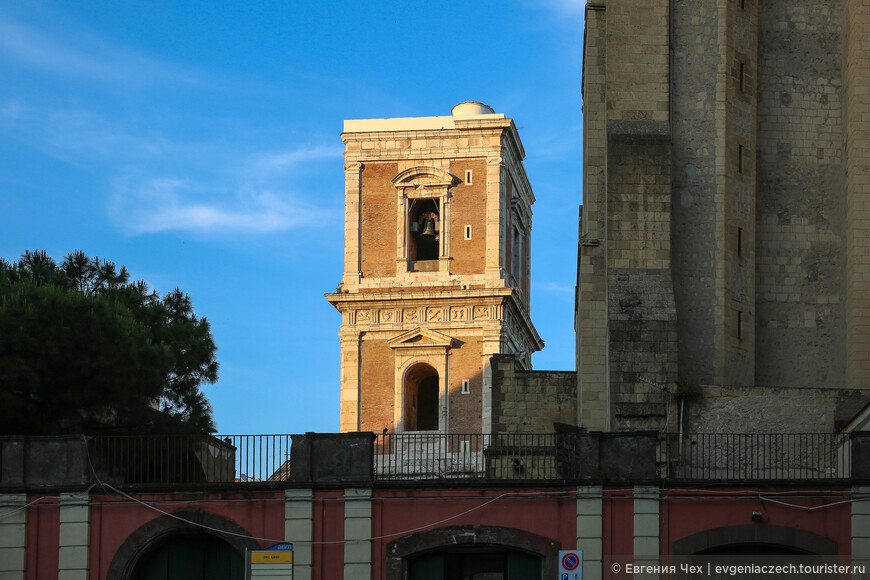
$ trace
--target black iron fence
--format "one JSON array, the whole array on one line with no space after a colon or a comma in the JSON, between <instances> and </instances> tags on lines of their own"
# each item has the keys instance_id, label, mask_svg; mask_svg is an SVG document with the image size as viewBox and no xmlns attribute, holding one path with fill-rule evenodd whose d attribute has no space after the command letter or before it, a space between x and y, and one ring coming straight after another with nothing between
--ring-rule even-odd
<instances>
[{"instance_id":1,"label":"black iron fence","mask_svg":"<svg viewBox=\"0 0 870 580\"><path fill-rule=\"evenodd\" d=\"M88 443L88 455L96 476L102 481L121 484L176 483L243 483L289 481L289 463L291 444L291 435L160 436L154 435L137 436L101 436L90 439Z\"/></svg>"},{"instance_id":2,"label":"black iron fence","mask_svg":"<svg viewBox=\"0 0 870 580\"><path fill-rule=\"evenodd\" d=\"M675 479L728 481L743 480L749 481L834 479L851 477L851 442L848 434L812 433L758 433L746 434L724 433L666 434L661 440L659 464L661 476Z\"/></svg>"},{"instance_id":3,"label":"black iron fence","mask_svg":"<svg viewBox=\"0 0 870 580\"><path fill-rule=\"evenodd\" d=\"M639 446L630 433L610 434L447 434L422 432L377 435L371 447L371 479L376 481L449 480L536 481L625 480L654 477L679 480L748 481L843 479L851 477L851 441L848 434L800 433L778 434L661 434L656 452L655 433L648 446ZM144 436L101 436L87 439L87 455L93 472L100 481L117 484L187 484L210 483L237 484L290 482L291 435ZM336 458L310 456L306 461L335 463ZM629 465L637 454L650 461Z\"/></svg>"}]
</instances>

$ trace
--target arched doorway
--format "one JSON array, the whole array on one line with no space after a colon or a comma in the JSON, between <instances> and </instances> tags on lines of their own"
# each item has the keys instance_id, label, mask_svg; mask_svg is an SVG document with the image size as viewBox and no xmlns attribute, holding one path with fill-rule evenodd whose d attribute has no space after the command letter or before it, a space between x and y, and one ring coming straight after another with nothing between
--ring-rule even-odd
<instances>
[{"instance_id":1,"label":"arched doorway","mask_svg":"<svg viewBox=\"0 0 870 580\"><path fill-rule=\"evenodd\" d=\"M673 543L673 554L678 555L835 555L839 552L837 542L819 534L790 527L752 524L720 527L690 535Z\"/></svg>"},{"instance_id":2,"label":"arched doorway","mask_svg":"<svg viewBox=\"0 0 870 580\"><path fill-rule=\"evenodd\" d=\"M404 399L403 422L405 431L435 431L439 429L440 391L440 383L437 371L427 364L419 363L414 365L405 373L404 384Z\"/></svg>"},{"instance_id":3,"label":"arched doorway","mask_svg":"<svg viewBox=\"0 0 870 580\"><path fill-rule=\"evenodd\" d=\"M244 563L242 555L229 544L217 536L203 533L193 534L181 533L168 536L151 548L139 560L131 577L135 580L242 580L244 576Z\"/></svg>"},{"instance_id":4,"label":"arched doorway","mask_svg":"<svg viewBox=\"0 0 870 580\"><path fill-rule=\"evenodd\" d=\"M227 518L196 508L183 508L148 522L129 535L112 558L106 577L115 580L149 580L153 578L167 579L172 578L202 580L242 580L244 576L244 563L243 556L246 550L260 548L259 543L251 537L250 532Z\"/></svg>"},{"instance_id":5,"label":"arched doorway","mask_svg":"<svg viewBox=\"0 0 870 580\"><path fill-rule=\"evenodd\" d=\"M446 580L461 579L484 580L519 580L556 577L558 554L562 544L552 539L519 529L494 526L477 525L473 526L451 526L413 534L388 543L385 580Z\"/></svg>"}]
</instances>

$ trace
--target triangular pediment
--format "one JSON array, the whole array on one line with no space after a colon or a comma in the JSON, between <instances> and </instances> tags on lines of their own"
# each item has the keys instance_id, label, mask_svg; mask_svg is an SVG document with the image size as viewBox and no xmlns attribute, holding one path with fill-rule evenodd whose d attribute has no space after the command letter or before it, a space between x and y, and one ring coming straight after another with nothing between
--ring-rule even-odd
<instances>
[{"instance_id":1,"label":"triangular pediment","mask_svg":"<svg viewBox=\"0 0 870 580\"><path fill-rule=\"evenodd\" d=\"M391 348L441 348L450 349L454 344L454 339L444 334L428 329L419 327L403 333L387 341Z\"/></svg>"}]
</instances>

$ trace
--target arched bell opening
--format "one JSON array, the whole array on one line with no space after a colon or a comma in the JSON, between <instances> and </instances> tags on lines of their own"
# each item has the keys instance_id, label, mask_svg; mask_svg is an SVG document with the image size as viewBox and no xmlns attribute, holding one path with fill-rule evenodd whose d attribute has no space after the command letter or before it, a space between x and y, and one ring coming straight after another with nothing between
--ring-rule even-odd
<instances>
[{"instance_id":1,"label":"arched bell opening","mask_svg":"<svg viewBox=\"0 0 870 580\"><path fill-rule=\"evenodd\" d=\"M428 198L426 199L414 199L409 203L408 219L409 229L408 258L410 263L438 260L440 255L441 213L440 200Z\"/></svg>"},{"instance_id":2,"label":"arched bell opening","mask_svg":"<svg viewBox=\"0 0 870 580\"><path fill-rule=\"evenodd\" d=\"M439 429L440 385L439 376L436 370L427 364L419 363L410 368L405 375L403 390L404 390L404 405L403 422L405 431L435 431Z\"/></svg>"}]
</instances>

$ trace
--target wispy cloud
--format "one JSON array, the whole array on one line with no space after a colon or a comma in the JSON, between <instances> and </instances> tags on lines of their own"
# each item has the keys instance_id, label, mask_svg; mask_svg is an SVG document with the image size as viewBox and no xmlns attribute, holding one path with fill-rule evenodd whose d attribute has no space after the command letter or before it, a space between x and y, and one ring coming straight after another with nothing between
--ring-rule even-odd
<instances>
[{"instance_id":1,"label":"wispy cloud","mask_svg":"<svg viewBox=\"0 0 870 580\"><path fill-rule=\"evenodd\" d=\"M299 196L286 176L272 175L256 170L265 164L293 174L293 168L310 162L340 158L341 149L314 145L272 153L251 155L248 160L237 161L238 165L197 179L159 178L139 178L129 175L115 181L110 213L114 221L134 235L151 234L172 231L194 232L207 235L229 233L263 233L278 232L303 227L318 227L341 219L339 209L323 203L318 196ZM216 160L213 166L220 167L221 163Z\"/></svg>"},{"instance_id":2,"label":"wispy cloud","mask_svg":"<svg viewBox=\"0 0 870 580\"><path fill-rule=\"evenodd\" d=\"M0 129L60 160L80 167L93 168L107 177L108 202L105 206L109 218L121 229L133 235L155 234L173 231L194 232L207 235L233 234L258 234L284 231L301 227L315 227L342 219L334 201L321 194L323 179L307 179L320 170L319 164L340 161L342 148L313 143L274 151L245 151L249 148L223 136L219 141L203 142L178 140L152 129L110 120L96 113L82 109L58 109L42 108L15 101L0 103Z\"/></svg>"},{"instance_id":3,"label":"wispy cloud","mask_svg":"<svg viewBox=\"0 0 870 580\"><path fill-rule=\"evenodd\" d=\"M121 192L114 198L111 210L115 220L133 234L152 234L171 231L183 231L207 234L222 233L268 233L302 227L312 227L324 224L333 217L331 211L308 204L288 194L279 195L273 192L264 192L239 196L230 195L228 200L208 203L196 200L197 194L190 190L200 187L180 179L151 179L134 190Z\"/></svg>"},{"instance_id":4,"label":"wispy cloud","mask_svg":"<svg viewBox=\"0 0 870 580\"><path fill-rule=\"evenodd\" d=\"M316 145L309 147L299 147L285 151L272 153L262 154L257 161L258 165L263 168L269 168L277 170L284 170L305 162L315 161L340 157L344 150L339 146Z\"/></svg>"},{"instance_id":5,"label":"wispy cloud","mask_svg":"<svg viewBox=\"0 0 870 580\"><path fill-rule=\"evenodd\" d=\"M96 35L90 34L80 26L55 27L55 33L48 34L24 23L14 21L0 13L0 53L4 53L6 58L53 74L126 84L144 85L159 81L173 80L183 82L193 82L201 75L193 70L145 56L111 44ZM70 31L75 31L75 36L70 36Z\"/></svg>"}]
</instances>

